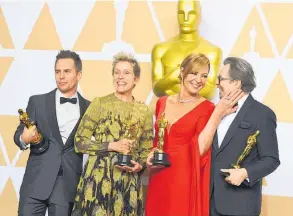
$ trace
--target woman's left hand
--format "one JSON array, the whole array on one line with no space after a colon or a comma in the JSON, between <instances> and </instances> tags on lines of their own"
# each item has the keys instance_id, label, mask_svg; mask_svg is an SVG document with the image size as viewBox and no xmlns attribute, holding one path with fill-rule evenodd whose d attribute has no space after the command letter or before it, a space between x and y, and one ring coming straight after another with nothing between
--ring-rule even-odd
<instances>
[{"instance_id":1,"label":"woman's left hand","mask_svg":"<svg viewBox=\"0 0 293 216\"><path fill-rule=\"evenodd\" d=\"M132 160L131 159L131 163L135 166L131 167L127 166L120 166L116 165L115 167L119 168L120 170L129 172L130 173L134 172L135 173L140 172L142 169L142 167L139 163Z\"/></svg>"}]
</instances>

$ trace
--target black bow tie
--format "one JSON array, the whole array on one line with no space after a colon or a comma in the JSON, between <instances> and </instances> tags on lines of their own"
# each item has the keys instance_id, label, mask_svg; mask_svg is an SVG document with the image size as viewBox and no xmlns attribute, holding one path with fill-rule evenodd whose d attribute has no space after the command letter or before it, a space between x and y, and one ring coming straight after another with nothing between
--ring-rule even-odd
<instances>
[{"instance_id":1,"label":"black bow tie","mask_svg":"<svg viewBox=\"0 0 293 216\"><path fill-rule=\"evenodd\" d=\"M68 98L60 97L60 104L63 104L67 102L74 104L78 103L77 102L77 98Z\"/></svg>"}]
</instances>

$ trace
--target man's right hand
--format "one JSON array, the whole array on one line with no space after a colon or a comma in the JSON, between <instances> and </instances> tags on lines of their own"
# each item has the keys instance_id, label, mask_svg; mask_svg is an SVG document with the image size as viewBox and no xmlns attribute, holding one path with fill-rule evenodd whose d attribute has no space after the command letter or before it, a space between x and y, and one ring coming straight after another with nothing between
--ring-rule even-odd
<instances>
[{"instance_id":1,"label":"man's right hand","mask_svg":"<svg viewBox=\"0 0 293 216\"><path fill-rule=\"evenodd\" d=\"M117 142L113 142L109 143L108 150L110 151L114 151L119 152L125 154L129 153L131 150L134 140L124 139L118 141Z\"/></svg>"},{"instance_id":2,"label":"man's right hand","mask_svg":"<svg viewBox=\"0 0 293 216\"><path fill-rule=\"evenodd\" d=\"M28 144L32 144L33 142L33 141L37 140L38 131L35 125L33 126L32 127L28 129L29 128L24 127L23 133L21 135L21 139L24 143Z\"/></svg>"}]
</instances>

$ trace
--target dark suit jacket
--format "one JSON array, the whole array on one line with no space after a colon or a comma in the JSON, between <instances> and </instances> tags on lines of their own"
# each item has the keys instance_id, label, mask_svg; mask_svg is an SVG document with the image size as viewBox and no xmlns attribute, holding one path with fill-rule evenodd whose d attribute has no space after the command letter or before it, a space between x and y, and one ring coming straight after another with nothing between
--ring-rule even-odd
<instances>
[{"instance_id":1,"label":"dark suit jacket","mask_svg":"<svg viewBox=\"0 0 293 216\"><path fill-rule=\"evenodd\" d=\"M30 153L27 164L20 191L20 196L27 196L38 199L44 200L49 197L53 189L54 184L60 168L63 170L63 174L66 182L66 192L68 201L73 202L76 193L76 189L82 170L82 154L77 154L74 149L74 136L81 118L89 105L89 101L85 99L78 93L80 109L80 118L64 145L59 131L56 114L56 110L55 97L56 89L46 94L31 96L28 103L27 112L31 120L36 122L38 131L43 135L44 139L39 145L31 145ZM24 126L21 122L14 135L14 141L22 150L22 146L20 143L20 137L23 131Z\"/></svg>"},{"instance_id":2,"label":"dark suit jacket","mask_svg":"<svg viewBox=\"0 0 293 216\"><path fill-rule=\"evenodd\" d=\"M276 116L274 112L266 106L253 99L252 95L249 95L228 130L219 149L216 133L213 144L212 157L211 180L211 194L214 193L215 204L218 212L225 215L259 215L261 210L262 190L262 178L271 173L280 165L276 132ZM239 187L231 185L224 181L224 177L219 169L225 168L229 168L229 165L235 163L243 151L246 145L248 137L256 132L256 130L261 131L257 138L257 143L248 156L243 160L242 167L247 169L249 180L249 186L242 184Z\"/></svg>"}]
</instances>

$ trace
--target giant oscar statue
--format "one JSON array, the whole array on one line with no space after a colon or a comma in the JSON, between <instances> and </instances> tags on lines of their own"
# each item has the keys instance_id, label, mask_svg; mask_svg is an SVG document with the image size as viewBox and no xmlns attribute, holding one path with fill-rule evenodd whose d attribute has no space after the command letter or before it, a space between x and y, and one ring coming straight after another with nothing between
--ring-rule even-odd
<instances>
[{"instance_id":1,"label":"giant oscar statue","mask_svg":"<svg viewBox=\"0 0 293 216\"><path fill-rule=\"evenodd\" d=\"M221 49L215 46L203 38L199 35L198 28L200 21L200 4L198 1L186 0L179 0L177 13L180 30L179 35L167 41L155 45L152 51L152 68L153 90L156 96L160 97L164 95L171 95L179 93L180 83L179 79L180 65L187 55L193 52L205 54L210 59L211 65L210 71L206 85L201 91L200 94L206 98L210 99L214 97L216 86L216 81L222 56L222 52Z\"/></svg>"}]
</instances>

